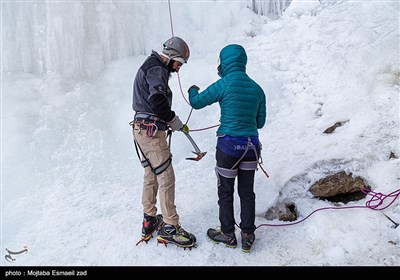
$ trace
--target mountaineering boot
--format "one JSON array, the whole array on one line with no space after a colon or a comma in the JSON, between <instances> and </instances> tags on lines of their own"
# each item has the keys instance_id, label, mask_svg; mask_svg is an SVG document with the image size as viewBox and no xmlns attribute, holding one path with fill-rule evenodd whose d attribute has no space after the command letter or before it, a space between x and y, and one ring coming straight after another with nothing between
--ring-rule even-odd
<instances>
[{"instance_id":1,"label":"mountaineering boot","mask_svg":"<svg viewBox=\"0 0 400 280\"><path fill-rule=\"evenodd\" d=\"M253 233L247 234L242 231L241 233L242 247L242 251L246 253L249 253L251 249L253 242L254 244L255 238L255 234Z\"/></svg>"},{"instance_id":2,"label":"mountaineering boot","mask_svg":"<svg viewBox=\"0 0 400 280\"><path fill-rule=\"evenodd\" d=\"M166 245L166 244L171 243L179 247L186 248L191 248L196 246L195 241L196 243L196 237L192 234L185 231L179 224L175 226L173 225L166 224L164 223L159 229L157 239L159 243L162 243Z\"/></svg>"},{"instance_id":3,"label":"mountaineering boot","mask_svg":"<svg viewBox=\"0 0 400 280\"><path fill-rule=\"evenodd\" d=\"M161 214L159 214L156 216L155 217L144 214L143 224L142 229L142 239L143 241L147 241L151 239L152 237L152 233L159 228L160 225L162 224L163 218Z\"/></svg>"},{"instance_id":4,"label":"mountaineering boot","mask_svg":"<svg viewBox=\"0 0 400 280\"><path fill-rule=\"evenodd\" d=\"M215 229L210 228L207 232L207 236L213 241L216 243L220 243L220 242L224 243L226 247L232 248L236 248L237 246L237 240L234 232L230 233L223 233L219 228Z\"/></svg>"}]
</instances>

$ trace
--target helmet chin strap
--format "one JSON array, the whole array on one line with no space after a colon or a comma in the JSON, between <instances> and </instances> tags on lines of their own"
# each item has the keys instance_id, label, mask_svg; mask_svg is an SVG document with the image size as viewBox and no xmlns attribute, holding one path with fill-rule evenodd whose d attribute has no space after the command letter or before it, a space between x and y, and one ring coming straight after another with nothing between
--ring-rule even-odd
<instances>
[{"instance_id":1,"label":"helmet chin strap","mask_svg":"<svg viewBox=\"0 0 400 280\"><path fill-rule=\"evenodd\" d=\"M168 67L169 66L172 59L172 58L162 53L159 55L166 59L167 60L163 60L164 64Z\"/></svg>"},{"instance_id":2,"label":"helmet chin strap","mask_svg":"<svg viewBox=\"0 0 400 280\"><path fill-rule=\"evenodd\" d=\"M174 61L174 57L175 58L179 56L173 57L171 57L162 53L159 55L166 59L163 60L163 61L165 65L166 65L168 69L171 73L176 72L177 72L172 66Z\"/></svg>"},{"instance_id":3,"label":"helmet chin strap","mask_svg":"<svg viewBox=\"0 0 400 280\"><path fill-rule=\"evenodd\" d=\"M163 61L166 66L167 66L168 70L172 73L176 72L176 70L172 68L173 62L173 58L170 57L164 54L161 54L159 55L166 59L163 60Z\"/></svg>"}]
</instances>

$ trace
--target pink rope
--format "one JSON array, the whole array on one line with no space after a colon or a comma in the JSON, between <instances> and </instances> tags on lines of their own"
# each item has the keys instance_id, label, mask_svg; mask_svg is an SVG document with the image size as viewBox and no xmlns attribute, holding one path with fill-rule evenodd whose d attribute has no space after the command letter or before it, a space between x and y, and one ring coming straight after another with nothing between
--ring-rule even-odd
<instances>
[{"instance_id":1,"label":"pink rope","mask_svg":"<svg viewBox=\"0 0 400 280\"><path fill-rule=\"evenodd\" d=\"M365 188L364 188L360 190L365 194L372 196L370 200L366 202L366 207L373 210L383 210L387 208L394 203L394 202L400 195L400 189L396 190L392 192L387 195L381 193L377 193ZM387 199L388 198L393 198L391 202L386 205L386 206L379 208L379 206L383 205L385 199Z\"/></svg>"},{"instance_id":2,"label":"pink rope","mask_svg":"<svg viewBox=\"0 0 400 280\"><path fill-rule=\"evenodd\" d=\"M168 0L169 13L170 19L171 32L172 36L174 36L173 23L172 15L172 11L171 7L170 0ZM183 93L180 77L179 72L177 72L179 88L180 88L180 91L183 97L186 102L186 103L190 105L190 104L186 98L185 97Z\"/></svg>"},{"instance_id":3,"label":"pink rope","mask_svg":"<svg viewBox=\"0 0 400 280\"><path fill-rule=\"evenodd\" d=\"M190 132L201 131L209 129L220 126L219 124L217 125L215 125L203 128L197 129L190 129Z\"/></svg>"},{"instance_id":4,"label":"pink rope","mask_svg":"<svg viewBox=\"0 0 400 280\"><path fill-rule=\"evenodd\" d=\"M174 35L173 24L172 20L172 16L171 9L170 0L168 0L169 12L170 17L170 21L171 33L173 37Z\"/></svg>"},{"instance_id":5,"label":"pink rope","mask_svg":"<svg viewBox=\"0 0 400 280\"><path fill-rule=\"evenodd\" d=\"M172 36L174 36L173 23L172 15L172 11L171 7L170 0L168 0L169 13L170 19L171 32ZM179 71L177 74L178 78L178 82L181 94L186 103L190 106L191 106L190 103L185 96L183 92L180 78ZM217 125L201 129L190 130L191 132L194 131L206 130L207 129L219 126L219 124ZM187 119L186 124L187 124L191 116L191 115L193 108L192 108Z\"/></svg>"},{"instance_id":6,"label":"pink rope","mask_svg":"<svg viewBox=\"0 0 400 280\"><path fill-rule=\"evenodd\" d=\"M287 226L299 224L307 219L312 215L317 212L324 210L332 210L355 209L359 209L363 208L363 209L367 208L368 209L381 211L387 208L394 203L394 202L400 195L400 189L394 191L386 195L378 192L374 192L366 188L362 188L361 191L365 194L372 197L366 202L365 206L351 206L331 207L327 207L319 208L313 211L308 215L304 218L298 221L292 223L280 224L261 224L255 228L257 229L263 226ZM384 203L387 198L393 199L385 206L381 207Z\"/></svg>"}]
</instances>

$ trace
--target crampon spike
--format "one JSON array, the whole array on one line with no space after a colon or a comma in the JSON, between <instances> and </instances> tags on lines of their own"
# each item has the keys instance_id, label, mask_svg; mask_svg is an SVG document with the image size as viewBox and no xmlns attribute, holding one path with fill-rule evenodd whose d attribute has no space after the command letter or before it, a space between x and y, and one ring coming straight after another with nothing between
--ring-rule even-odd
<instances>
[{"instance_id":1,"label":"crampon spike","mask_svg":"<svg viewBox=\"0 0 400 280\"><path fill-rule=\"evenodd\" d=\"M185 252L187 248L189 250L191 251L193 247L184 247Z\"/></svg>"},{"instance_id":2,"label":"crampon spike","mask_svg":"<svg viewBox=\"0 0 400 280\"><path fill-rule=\"evenodd\" d=\"M168 243L169 242L167 242L157 239L158 243L157 241L157 245L160 244L166 245L165 246L166 248Z\"/></svg>"},{"instance_id":3,"label":"crampon spike","mask_svg":"<svg viewBox=\"0 0 400 280\"><path fill-rule=\"evenodd\" d=\"M147 245L148 241L148 240L140 239L136 244L137 247L141 242L145 241L143 242L146 242Z\"/></svg>"},{"instance_id":4,"label":"crampon spike","mask_svg":"<svg viewBox=\"0 0 400 280\"><path fill-rule=\"evenodd\" d=\"M197 244L194 244L190 246L181 245L171 242L172 243L170 244L176 245L177 248L183 248L185 250L187 249L192 250L192 248L196 248L197 246ZM168 243L169 244L170 242L169 241L157 239L157 247L159 243L160 244L166 245L165 246L166 248Z\"/></svg>"},{"instance_id":5,"label":"crampon spike","mask_svg":"<svg viewBox=\"0 0 400 280\"><path fill-rule=\"evenodd\" d=\"M152 238L151 234L150 236L142 236L140 240L136 243L136 247L137 246L142 242L146 242L147 245L148 241Z\"/></svg>"}]
</instances>

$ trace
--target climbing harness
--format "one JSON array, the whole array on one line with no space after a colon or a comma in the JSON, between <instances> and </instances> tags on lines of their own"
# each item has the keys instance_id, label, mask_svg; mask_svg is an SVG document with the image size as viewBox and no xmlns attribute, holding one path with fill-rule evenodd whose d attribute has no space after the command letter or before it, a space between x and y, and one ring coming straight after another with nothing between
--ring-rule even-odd
<instances>
[{"instance_id":1,"label":"climbing harness","mask_svg":"<svg viewBox=\"0 0 400 280\"><path fill-rule=\"evenodd\" d=\"M252 142L250 137L247 137L247 144L245 149L242 155L233 166L229 169L224 168L216 166L215 169L217 173L224 177L229 178L235 178L237 175L238 171L237 167L235 170L236 165L239 169L244 170L257 170L257 164L258 164L266 176L269 177L268 173L264 170L262 166L263 162L261 155L258 154L256 147ZM251 148L254 152L256 159L256 161L250 161L240 162ZM261 147L261 142L260 145Z\"/></svg>"},{"instance_id":2,"label":"climbing harness","mask_svg":"<svg viewBox=\"0 0 400 280\"><path fill-rule=\"evenodd\" d=\"M262 162L262 160L261 155L259 158L257 150L255 146L252 142L250 137L247 137L247 144L245 149L242 155L234 165L232 168L233 170L239 163L239 167L240 169L240 165L244 164L246 165L246 169L244 170L256 170L257 168L257 161L258 163L260 158ZM256 159L256 161L250 162L242 162L241 164L241 161L247 153L249 150L250 147L254 152Z\"/></svg>"},{"instance_id":3,"label":"climbing harness","mask_svg":"<svg viewBox=\"0 0 400 280\"><path fill-rule=\"evenodd\" d=\"M158 175L165 171L171 163L172 159L172 155L170 155L168 159L158 166L157 167L153 167L150 162L150 161L145 155L140 147L139 143L134 139L135 150L143 168L149 167L154 174ZM147 123L148 124L143 123L143 119L139 122L134 120L129 123L130 127L131 125L134 130L135 125L138 125L140 130L144 128L146 131L146 137L150 138L154 138L158 130L158 129L157 125L153 122ZM168 138L168 144L170 150L172 131L171 129L167 129L167 133L166 137ZM141 153L142 156L140 156ZM139 153L140 150L140 154Z\"/></svg>"}]
</instances>

